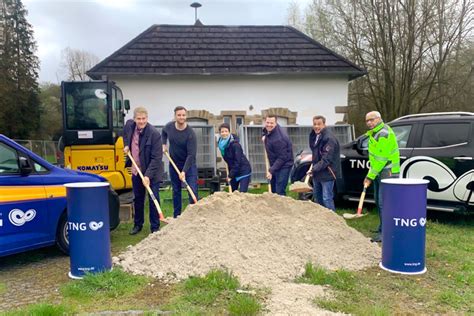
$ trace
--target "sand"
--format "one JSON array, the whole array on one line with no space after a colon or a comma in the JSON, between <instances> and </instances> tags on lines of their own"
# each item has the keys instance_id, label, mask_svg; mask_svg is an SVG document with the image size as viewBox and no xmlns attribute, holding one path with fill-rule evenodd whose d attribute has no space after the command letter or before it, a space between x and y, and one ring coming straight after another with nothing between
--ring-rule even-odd
<instances>
[{"instance_id":1,"label":"sand","mask_svg":"<svg viewBox=\"0 0 474 316\"><path fill-rule=\"evenodd\" d=\"M320 310L311 302L313 298L327 292L328 288L294 283L294 279L302 274L306 263L310 262L330 270L342 269L357 270L377 265L380 259L380 248L360 233L347 225L344 219L332 211L310 201L300 201L267 193L259 195L237 192L233 193L219 192L201 200L195 205L190 205L178 219L171 220L167 226L158 232L149 236L114 259L114 263L118 264L129 272L155 277L165 282L176 282L191 276L204 275L212 269L219 268L228 269L239 278L242 284L258 287L270 288L272 293L266 305L267 312L273 315L326 314L330 312ZM279 293L285 297L285 304L277 303Z\"/></svg>"}]
</instances>

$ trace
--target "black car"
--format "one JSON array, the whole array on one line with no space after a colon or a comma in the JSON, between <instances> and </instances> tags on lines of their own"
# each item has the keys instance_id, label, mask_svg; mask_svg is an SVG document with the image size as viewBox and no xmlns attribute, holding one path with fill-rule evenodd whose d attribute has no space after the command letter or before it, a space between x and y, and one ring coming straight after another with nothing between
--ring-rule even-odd
<instances>
[{"instance_id":1,"label":"black car","mask_svg":"<svg viewBox=\"0 0 474 316\"><path fill-rule=\"evenodd\" d=\"M396 134L400 151L401 177L423 179L429 180L428 189L428 209L451 212L460 211L474 212L474 113L468 112L447 112L445 113L429 113L410 115L398 118L388 123ZM364 134L354 141L341 146L342 179L337 181L336 189L336 197L340 200L358 201L362 188L364 178L368 171L368 155L367 146L368 138ZM302 181L311 161L311 151L307 149L298 153L291 175L291 182ZM373 197L372 190L368 189L366 201L373 203ZM302 194L299 198L306 199L312 198L311 194Z\"/></svg>"}]
</instances>

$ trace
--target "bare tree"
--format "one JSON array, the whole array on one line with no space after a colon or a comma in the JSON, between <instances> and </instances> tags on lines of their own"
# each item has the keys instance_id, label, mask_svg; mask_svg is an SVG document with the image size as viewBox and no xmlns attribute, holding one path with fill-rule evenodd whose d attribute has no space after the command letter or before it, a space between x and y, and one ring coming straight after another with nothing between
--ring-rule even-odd
<instances>
[{"instance_id":1,"label":"bare tree","mask_svg":"<svg viewBox=\"0 0 474 316\"><path fill-rule=\"evenodd\" d=\"M474 1L470 0L315 0L306 10L304 31L315 38L368 70L368 75L354 82L350 89L350 105L356 106L358 111L372 109L380 111L388 120L405 114L423 112L441 109L459 109L466 105L453 104L454 100L458 101L463 98L454 98L461 93L470 93L472 78L471 72L472 54Z\"/></svg>"},{"instance_id":2,"label":"bare tree","mask_svg":"<svg viewBox=\"0 0 474 316\"><path fill-rule=\"evenodd\" d=\"M90 78L86 75L86 71L90 69L99 62L99 58L95 55L89 52L77 49L73 49L69 47L66 48L61 51L61 64L60 66L68 81L69 80L87 80Z\"/></svg>"}]
</instances>

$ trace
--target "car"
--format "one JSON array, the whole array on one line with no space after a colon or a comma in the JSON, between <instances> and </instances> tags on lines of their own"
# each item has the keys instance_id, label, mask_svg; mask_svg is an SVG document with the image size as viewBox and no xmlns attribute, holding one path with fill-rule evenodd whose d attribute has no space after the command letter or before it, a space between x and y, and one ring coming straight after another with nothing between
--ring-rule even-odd
<instances>
[{"instance_id":1,"label":"car","mask_svg":"<svg viewBox=\"0 0 474 316\"><path fill-rule=\"evenodd\" d=\"M106 182L105 178L92 174L60 168L53 165L31 151L0 133L0 257L56 244L63 252L68 253L69 247L67 228L67 211L66 190L63 184L77 182ZM119 223L119 200L117 194L109 188L109 212L110 228L115 229Z\"/></svg>"},{"instance_id":2,"label":"car","mask_svg":"<svg viewBox=\"0 0 474 316\"><path fill-rule=\"evenodd\" d=\"M400 152L401 178L408 178L425 179L429 181L427 196L427 208L431 210L451 212L474 212L474 113L468 112L442 112L440 113L426 113L403 116L388 123L396 134ZM342 178L338 180L335 188L336 200L358 201L369 166L368 155L368 136L362 135L354 141L347 144L341 145L341 156ZM308 148L298 153L291 174L291 182L301 181L309 167L311 160L311 152ZM367 192L366 202L374 203L372 189ZM301 199L312 199L312 193L299 195Z\"/></svg>"}]
</instances>

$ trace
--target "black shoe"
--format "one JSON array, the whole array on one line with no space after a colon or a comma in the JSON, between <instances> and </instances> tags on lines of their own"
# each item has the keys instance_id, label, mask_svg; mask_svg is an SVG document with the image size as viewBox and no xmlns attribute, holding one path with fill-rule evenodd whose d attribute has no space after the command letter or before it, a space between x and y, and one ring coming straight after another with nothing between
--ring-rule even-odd
<instances>
[{"instance_id":1,"label":"black shoe","mask_svg":"<svg viewBox=\"0 0 474 316\"><path fill-rule=\"evenodd\" d=\"M134 226L130 232L128 233L131 235L135 235L141 231L142 229L142 227L138 226Z\"/></svg>"},{"instance_id":2,"label":"black shoe","mask_svg":"<svg viewBox=\"0 0 474 316\"><path fill-rule=\"evenodd\" d=\"M151 233L154 233L159 231L159 228L153 228L152 230L151 228Z\"/></svg>"},{"instance_id":3,"label":"black shoe","mask_svg":"<svg viewBox=\"0 0 474 316\"><path fill-rule=\"evenodd\" d=\"M369 240L372 242L376 242L378 243L382 242L382 238L381 234L378 234Z\"/></svg>"}]
</instances>

